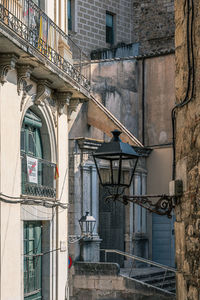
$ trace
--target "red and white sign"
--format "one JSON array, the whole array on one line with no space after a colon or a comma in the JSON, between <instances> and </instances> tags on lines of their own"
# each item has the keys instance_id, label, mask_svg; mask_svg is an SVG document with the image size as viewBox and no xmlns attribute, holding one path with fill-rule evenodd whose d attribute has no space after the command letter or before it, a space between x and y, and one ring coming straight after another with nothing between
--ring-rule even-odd
<instances>
[{"instance_id":1,"label":"red and white sign","mask_svg":"<svg viewBox=\"0 0 200 300\"><path fill-rule=\"evenodd\" d=\"M27 156L27 167L28 181L31 183L36 183L37 185L38 181L38 160L35 158L34 158Z\"/></svg>"}]
</instances>

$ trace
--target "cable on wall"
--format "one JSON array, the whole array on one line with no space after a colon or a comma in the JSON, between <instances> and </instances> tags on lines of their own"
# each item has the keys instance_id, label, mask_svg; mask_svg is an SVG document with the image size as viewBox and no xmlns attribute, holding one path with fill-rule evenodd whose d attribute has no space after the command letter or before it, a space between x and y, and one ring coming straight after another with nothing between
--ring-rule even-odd
<instances>
[{"instance_id":1,"label":"cable on wall","mask_svg":"<svg viewBox=\"0 0 200 300\"><path fill-rule=\"evenodd\" d=\"M194 12L194 4L193 0L185 0L184 6L184 10L187 9L187 26L187 59L188 71L187 88L186 93L183 100L180 103L176 104L172 110L171 114L172 124L172 133L173 155L172 176L172 180L175 180L176 176L176 145L176 112L178 108L181 108L187 104L193 99L194 93L195 80L194 61L194 55L193 38L193 34Z\"/></svg>"}]
</instances>

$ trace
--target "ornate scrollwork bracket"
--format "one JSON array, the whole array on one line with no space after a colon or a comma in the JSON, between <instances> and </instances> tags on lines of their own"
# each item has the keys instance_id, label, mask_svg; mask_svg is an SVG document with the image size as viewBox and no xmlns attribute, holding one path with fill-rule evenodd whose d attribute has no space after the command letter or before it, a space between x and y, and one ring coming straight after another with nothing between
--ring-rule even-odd
<instances>
[{"instance_id":1,"label":"ornate scrollwork bracket","mask_svg":"<svg viewBox=\"0 0 200 300\"><path fill-rule=\"evenodd\" d=\"M46 80L39 80L39 82L37 86L37 93L35 99L35 104L38 105L43 105L45 100L51 97L51 89L49 87L51 83L50 81Z\"/></svg>"},{"instance_id":2,"label":"ornate scrollwork bracket","mask_svg":"<svg viewBox=\"0 0 200 300\"><path fill-rule=\"evenodd\" d=\"M20 95L22 91L22 96L20 108L20 111L22 111L22 108L27 95L30 90L32 89L33 85L27 83L27 79L30 79L30 76L34 68L33 66L26 64L17 64L17 89L18 95Z\"/></svg>"},{"instance_id":3,"label":"ornate scrollwork bracket","mask_svg":"<svg viewBox=\"0 0 200 300\"><path fill-rule=\"evenodd\" d=\"M72 98L72 93L70 92L56 92L54 96L58 106L58 111L60 115L63 114L64 108L65 105L69 105L70 104L71 96Z\"/></svg>"},{"instance_id":4,"label":"ornate scrollwork bracket","mask_svg":"<svg viewBox=\"0 0 200 300\"><path fill-rule=\"evenodd\" d=\"M174 207L174 203L176 199L176 196L171 196L163 194L164 195L135 195L131 196L123 195L111 195L106 197L106 201L112 200L121 202L125 205L126 205L131 202L141 206L142 207L146 209L152 213L155 213L162 216L166 215L169 219L173 216L171 214Z\"/></svg>"},{"instance_id":5,"label":"ornate scrollwork bracket","mask_svg":"<svg viewBox=\"0 0 200 300\"><path fill-rule=\"evenodd\" d=\"M0 83L3 85L6 81L7 83L7 75L9 70L14 70L15 68L16 63L19 57L15 54L7 54L4 53L0 54Z\"/></svg>"}]
</instances>

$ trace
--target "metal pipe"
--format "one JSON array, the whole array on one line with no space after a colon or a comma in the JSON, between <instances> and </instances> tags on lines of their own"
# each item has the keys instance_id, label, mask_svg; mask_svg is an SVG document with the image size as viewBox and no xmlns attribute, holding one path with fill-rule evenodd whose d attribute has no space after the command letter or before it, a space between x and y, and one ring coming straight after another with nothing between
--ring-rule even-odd
<instances>
[{"instance_id":1,"label":"metal pipe","mask_svg":"<svg viewBox=\"0 0 200 300\"><path fill-rule=\"evenodd\" d=\"M108 252L109 253L114 253L131 258L136 260L142 262L158 267L175 273L178 271L176 269L165 265L159 264L161 263L154 262L144 258L140 257L137 256L129 253L114 249L100 249L100 251L105 251L106 256Z\"/></svg>"}]
</instances>

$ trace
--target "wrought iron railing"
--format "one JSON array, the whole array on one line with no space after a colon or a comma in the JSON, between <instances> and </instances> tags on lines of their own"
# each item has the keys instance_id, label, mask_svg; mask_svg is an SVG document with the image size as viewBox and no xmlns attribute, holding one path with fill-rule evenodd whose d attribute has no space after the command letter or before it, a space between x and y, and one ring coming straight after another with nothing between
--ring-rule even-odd
<instances>
[{"instance_id":1,"label":"wrought iron railing","mask_svg":"<svg viewBox=\"0 0 200 300\"><path fill-rule=\"evenodd\" d=\"M55 176L55 169L56 165L46 160L25 155L24 153L21 153L21 170L22 174L21 181L21 185L22 195L27 195L36 197L55 198L56 196L56 190L55 185L56 187ZM31 161L32 158L32 163Z\"/></svg>"},{"instance_id":2,"label":"wrought iron railing","mask_svg":"<svg viewBox=\"0 0 200 300\"><path fill-rule=\"evenodd\" d=\"M85 55L82 51L65 32L58 27L32 0L0 0L0 21L11 29L43 55L49 60L77 82L86 89L90 90L90 58Z\"/></svg>"}]
</instances>

